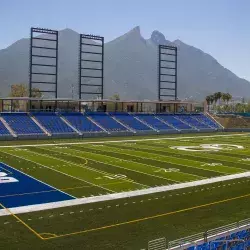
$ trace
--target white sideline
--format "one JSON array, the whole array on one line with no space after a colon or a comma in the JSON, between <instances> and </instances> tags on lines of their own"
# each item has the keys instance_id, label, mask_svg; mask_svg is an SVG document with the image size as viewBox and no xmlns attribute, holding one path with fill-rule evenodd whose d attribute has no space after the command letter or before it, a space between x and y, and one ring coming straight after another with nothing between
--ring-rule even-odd
<instances>
[{"instance_id":1,"label":"white sideline","mask_svg":"<svg viewBox=\"0 0 250 250\"><path fill-rule=\"evenodd\" d=\"M64 201L48 203L35 205L26 206L11 208L10 211L14 214L18 214L32 212L45 210L65 207L79 205L99 202L104 201L114 200L124 198L128 198L132 197L139 196L167 191L180 189L214 183L224 181L242 178L246 177L250 177L250 171L242 173L239 174L229 175L196 181L184 183L165 186L156 187L145 189L126 192L111 194L92 197L84 198L80 198L68 201ZM9 212L4 209L0 209L0 216L10 215Z\"/></svg>"},{"instance_id":2,"label":"white sideline","mask_svg":"<svg viewBox=\"0 0 250 250\"><path fill-rule=\"evenodd\" d=\"M70 145L87 144L94 144L113 143L131 142L148 141L154 141L167 140L186 139L208 138L225 137L243 136L250 135L249 133L242 133L238 134L234 134L218 135L196 136L187 136L171 137L151 138L134 139L120 140L116 140L96 141L76 142L68 142L54 143L40 144L16 145L0 146L0 148L12 148L31 147L50 146Z\"/></svg>"}]
</instances>

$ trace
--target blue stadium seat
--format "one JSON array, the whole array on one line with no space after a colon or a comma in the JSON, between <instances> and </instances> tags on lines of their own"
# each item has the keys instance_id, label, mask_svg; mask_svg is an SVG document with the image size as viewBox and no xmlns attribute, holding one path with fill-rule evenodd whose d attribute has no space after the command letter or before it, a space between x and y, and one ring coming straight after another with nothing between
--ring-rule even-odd
<instances>
[{"instance_id":1,"label":"blue stadium seat","mask_svg":"<svg viewBox=\"0 0 250 250\"><path fill-rule=\"evenodd\" d=\"M168 130L172 130L174 129L170 126L157 119L154 114L136 114L136 118L137 117L141 120L142 120L148 124L155 129L161 131Z\"/></svg>"},{"instance_id":2,"label":"blue stadium seat","mask_svg":"<svg viewBox=\"0 0 250 250\"><path fill-rule=\"evenodd\" d=\"M141 122L131 115L127 113L116 113L118 114L113 114L114 117L127 126L135 130L140 131L152 131L152 129Z\"/></svg>"},{"instance_id":3,"label":"blue stadium seat","mask_svg":"<svg viewBox=\"0 0 250 250\"><path fill-rule=\"evenodd\" d=\"M10 135L10 134L7 128L6 128L2 122L1 120L0 123L0 136L6 136Z\"/></svg>"},{"instance_id":4,"label":"blue stadium seat","mask_svg":"<svg viewBox=\"0 0 250 250\"><path fill-rule=\"evenodd\" d=\"M89 120L86 116L81 113L77 112L71 112L69 113L62 113L62 116L66 118L69 123L79 131L84 133L85 132L103 132L103 130L95 124Z\"/></svg>"},{"instance_id":5,"label":"blue stadium seat","mask_svg":"<svg viewBox=\"0 0 250 250\"><path fill-rule=\"evenodd\" d=\"M37 135L44 134L44 133L40 128L30 117L27 113L2 113L1 115L8 124L17 135Z\"/></svg>"},{"instance_id":6,"label":"blue stadium seat","mask_svg":"<svg viewBox=\"0 0 250 250\"><path fill-rule=\"evenodd\" d=\"M210 129L212 128L208 125L203 123L197 119L196 120L196 116L193 116L189 114L185 114L187 115L177 115L177 117L186 123L187 123L192 127L194 127L198 129Z\"/></svg>"},{"instance_id":7,"label":"blue stadium seat","mask_svg":"<svg viewBox=\"0 0 250 250\"><path fill-rule=\"evenodd\" d=\"M46 112L40 112L36 113L33 113L33 115L51 134L72 134L76 133L73 129L66 124L56 113Z\"/></svg>"},{"instance_id":8,"label":"blue stadium seat","mask_svg":"<svg viewBox=\"0 0 250 250\"><path fill-rule=\"evenodd\" d=\"M157 118L158 117L163 120L175 127L176 129L183 130L192 130L193 128L188 125L184 123L180 120L176 118L173 114L157 114Z\"/></svg>"},{"instance_id":9,"label":"blue stadium seat","mask_svg":"<svg viewBox=\"0 0 250 250\"><path fill-rule=\"evenodd\" d=\"M111 116L103 112L96 112L94 113L88 113L88 116L100 125L106 130L111 132L122 131L128 131L126 127L123 126L112 118Z\"/></svg>"},{"instance_id":10,"label":"blue stadium seat","mask_svg":"<svg viewBox=\"0 0 250 250\"><path fill-rule=\"evenodd\" d=\"M220 128L218 124L210 118L203 114L195 114L191 115L193 116L198 120L206 124L212 128L216 129Z\"/></svg>"},{"instance_id":11,"label":"blue stadium seat","mask_svg":"<svg viewBox=\"0 0 250 250\"><path fill-rule=\"evenodd\" d=\"M243 230L224 237L219 238L210 242L204 243L197 246L192 246L186 249L189 250L206 250L210 249L213 250L222 249L239 250L244 250L249 248L250 244L250 229L246 229L248 230ZM218 242L222 240L231 240L231 242L226 243L226 241ZM246 242L238 241L232 241L236 239L239 240L243 240Z\"/></svg>"},{"instance_id":12,"label":"blue stadium seat","mask_svg":"<svg viewBox=\"0 0 250 250\"><path fill-rule=\"evenodd\" d=\"M106 112L92 112L85 114L77 112L67 112L59 114L52 112L34 112L33 115L42 126L47 129L50 134L77 134L74 128L83 133L103 132L104 129L109 132L123 131L123 132L132 130L137 131L151 131L155 130L160 131L168 131L176 129L181 130L208 129L215 130L219 128L218 124L204 114L138 114L131 114L124 112L104 113ZM2 113L2 116L17 135L37 135L44 134L43 130L35 123L27 113ZM0 126L0 135L11 135L2 122L1 121ZM64 117L64 121L60 116ZM98 124L102 127L101 129Z\"/></svg>"}]
</instances>

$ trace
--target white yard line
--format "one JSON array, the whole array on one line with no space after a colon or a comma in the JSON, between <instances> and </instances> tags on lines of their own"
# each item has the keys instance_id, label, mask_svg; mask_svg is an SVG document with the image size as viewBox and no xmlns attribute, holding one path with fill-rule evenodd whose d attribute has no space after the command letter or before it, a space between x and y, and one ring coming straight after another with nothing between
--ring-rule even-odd
<instances>
[{"instance_id":1,"label":"white yard line","mask_svg":"<svg viewBox=\"0 0 250 250\"><path fill-rule=\"evenodd\" d=\"M15 148L30 147L49 146L71 145L84 144L94 144L113 143L133 142L146 141L154 141L167 140L186 139L208 138L222 137L226 137L243 136L249 135L249 133L242 133L241 134L237 134L217 135L198 136L180 137L182 136L177 137L173 137L153 138L134 139L120 140L100 141L76 142L71 142L67 143L67 142L56 143L40 144L16 145L0 146L0 148Z\"/></svg>"},{"instance_id":2,"label":"white yard line","mask_svg":"<svg viewBox=\"0 0 250 250\"><path fill-rule=\"evenodd\" d=\"M230 180L242 178L246 177L250 177L250 172L243 173L218 177L202 180L185 183L177 184L170 185L145 189L133 191L118 193L111 194L98 196L85 198L81 198L68 201L64 201L48 203L36 205L25 206L21 207L11 208L10 211L15 214L18 214L32 212L45 210L66 207L94 203L98 202L107 201L125 198L129 198L133 197L162 192L181 189L191 187L201 186L202 185L215 183ZM0 216L4 216L9 215L9 212L4 209L0 209Z\"/></svg>"},{"instance_id":3,"label":"white yard line","mask_svg":"<svg viewBox=\"0 0 250 250\"><path fill-rule=\"evenodd\" d=\"M47 157L55 160L64 162L69 164L74 165L77 167L89 170L93 172L95 172L112 177L114 174L107 172L95 169L95 168L88 167L86 163L86 165L83 165L61 159L54 157L45 153L39 153L31 151L28 151L29 153L41 156L45 156ZM126 180L125 178L123 182L132 183L142 186L146 187L150 187L149 186L139 183L136 182L132 180L127 178ZM69 154L67 154L65 153L60 151L56 151L50 150L51 151L60 153L71 156L73 156ZM91 160L84 157L80 157L76 155L73 155L75 157L77 157L82 159ZM100 183L99 185L101 186Z\"/></svg>"},{"instance_id":4,"label":"white yard line","mask_svg":"<svg viewBox=\"0 0 250 250\"><path fill-rule=\"evenodd\" d=\"M137 162L132 160L128 160L122 159L122 161L124 161L134 163L139 165L148 166L148 167L153 169L154 168L160 170L162 169L162 167L158 167L156 166L143 163ZM151 158L141 157L136 155L132 155L125 153L119 152L121 151L115 151L118 152L121 154L129 156L132 158L133 157L138 157L142 159L151 159L156 160L155 158ZM180 171L180 173L191 176L198 177L201 179L202 179L202 176L197 175L183 172ZM85 152L89 152L87 151L83 151L70 148L70 150L73 150L81 153ZM113 156L105 155L103 156L113 158L118 160L119 158ZM97 153L93 151L91 154L99 155L99 156L103 155L101 153ZM108 152L109 153L113 151L106 151L102 149L99 150L105 153L106 152ZM181 182L173 179L168 179L176 182ZM165 161L166 162L162 161L162 162L167 163L169 163ZM171 163L173 162L168 162ZM182 164L177 164L180 165ZM157 154L156 156L158 156ZM183 166L185 166L184 164Z\"/></svg>"},{"instance_id":5,"label":"white yard line","mask_svg":"<svg viewBox=\"0 0 250 250\"><path fill-rule=\"evenodd\" d=\"M141 171L130 168L127 168L120 166L109 163L111 162L106 162L94 159L87 156L82 157L78 155L77 157L82 158L83 158L96 162L103 164L109 165L114 167L124 169L128 171L136 172L142 174L154 177L167 180L177 182L181 182L175 180L166 178L162 176L155 175L145 172L141 172ZM137 164L152 167L150 168L154 168L161 169L161 168L150 165L145 164L141 163L137 163ZM69 150L74 150L74 151L82 153L82 151L71 149ZM118 158L113 157L109 156L106 156L112 158L113 158L117 160ZM132 161L122 159L122 161L125 161L130 162ZM70 154L63 152L62 152L61 153L68 155ZM58 151L51 150L50 151L56 152ZM97 156L97 153L93 153L91 154L96 154Z\"/></svg>"},{"instance_id":6,"label":"white yard line","mask_svg":"<svg viewBox=\"0 0 250 250\"><path fill-rule=\"evenodd\" d=\"M165 163L170 163L179 166L187 167L188 168L199 169L207 171L217 172L223 174L229 174L231 173L227 173L214 170L210 169L203 168L199 166L194 166L186 165L178 163L174 163L174 162L160 160L160 159L155 157L155 158L144 157L137 155L132 155L125 153L122 152L116 149L112 152L117 152L117 153L136 157L143 159L149 159L160 162ZM104 148L106 149L98 148L98 150L105 152L110 152L112 151L106 151L107 147L110 148L110 146L108 146ZM135 152L139 151L143 152L143 148L136 147L132 146L138 151ZM169 159L173 158L176 159L180 159L180 157L171 156L167 155L166 157L171 158ZM208 163L206 162L198 161L194 160L189 160L191 161L199 163ZM163 152L163 151L156 149L153 150L160 152ZM158 155L154 153L150 153L155 155L161 157L161 155ZM190 174L197 177L198 175ZM164 151L165 154L167 152L165 151ZM78 146L81 148L83 147ZM130 148L125 149L126 150ZM198 176L200 177L202 177L202 176ZM123 147L122 150L124 149ZM181 172L184 173L186 172ZM130 149L132 149L131 147Z\"/></svg>"},{"instance_id":7,"label":"white yard line","mask_svg":"<svg viewBox=\"0 0 250 250\"><path fill-rule=\"evenodd\" d=\"M98 185L85 180L71 175L67 174L63 172L47 166L37 162L31 160L24 157L19 156L11 154L12 153L3 152L3 151L1 152L12 156L15 157L31 162L40 166L54 171L64 175L70 177L74 179L76 179L89 184L89 185L99 187L97 188L103 189L110 192L114 193L115 191L108 189L104 187L102 187Z\"/></svg>"}]
</instances>

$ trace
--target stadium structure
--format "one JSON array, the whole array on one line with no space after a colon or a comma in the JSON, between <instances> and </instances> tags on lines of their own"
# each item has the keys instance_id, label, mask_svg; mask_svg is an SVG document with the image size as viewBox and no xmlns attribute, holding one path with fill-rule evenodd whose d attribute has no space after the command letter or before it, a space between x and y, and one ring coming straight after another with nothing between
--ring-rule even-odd
<instances>
[{"instance_id":1,"label":"stadium structure","mask_svg":"<svg viewBox=\"0 0 250 250\"><path fill-rule=\"evenodd\" d=\"M4 242L8 249L27 249L34 244L40 249L93 249L146 249L150 250L181 249L195 250L220 249L230 249L237 250L250 249L249 187L250 168L249 149L250 114L214 115L206 112L206 106L202 112L197 111L197 103L178 99L177 68L178 52L176 46L158 45L158 100L147 101L135 100L110 100L104 98L104 37L85 34L79 34L79 64L78 99L58 98L58 77L58 31L49 29L31 28L30 41L30 54L29 97L8 97L0 99L0 221L3 229L0 233L0 242Z\"/></svg>"},{"instance_id":2,"label":"stadium structure","mask_svg":"<svg viewBox=\"0 0 250 250\"><path fill-rule=\"evenodd\" d=\"M1 121L1 131L2 139L24 138L61 137L104 135L139 134L180 133L203 131L214 131L223 128L217 122L207 115L194 113L195 103L177 100L177 47L159 45L158 54L158 101L144 101L130 100L126 101L108 100L103 99L104 79L104 37L84 34L79 34L79 79L78 86L79 100L58 99L58 31L38 28L31 28L30 43L30 59L29 98L4 98L0 100ZM32 98L36 89L38 89L43 98ZM94 99L82 99L89 96Z\"/></svg>"}]
</instances>

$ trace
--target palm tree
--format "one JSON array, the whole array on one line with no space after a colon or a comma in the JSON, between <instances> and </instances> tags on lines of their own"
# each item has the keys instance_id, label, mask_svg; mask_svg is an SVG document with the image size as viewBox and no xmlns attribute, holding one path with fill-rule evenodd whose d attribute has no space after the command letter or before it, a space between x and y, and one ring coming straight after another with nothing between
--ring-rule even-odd
<instances>
[{"instance_id":1,"label":"palm tree","mask_svg":"<svg viewBox=\"0 0 250 250\"><path fill-rule=\"evenodd\" d=\"M219 98L218 97L218 92L217 92L213 94L213 96L215 104L216 104Z\"/></svg>"},{"instance_id":2,"label":"palm tree","mask_svg":"<svg viewBox=\"0 0 250 250\"><path fill-rule=\"evenodd\" d=\"M219 102L219 106L220 104L220 103L222 96L222 92L218 92L217 94Z\"/></svg>"},{"instance_id":3,"label":"palm tree","mask_svg":"<svg viewBox=\"0 0 250 250\"><path fill-rule=\"evenodd\" d=\"M227 101L227 94L226 93L222 93L222 97L221 97L224 103Z\"/></svg>"},{"instance_id":4,"label":"palm tree","mask_svg":"<svg viewBox=\"0 0 250 250\"><path fill-rule=\"evenodd\" d=\"M210 98L211 106L215 101L214 95L211 95Z\"/></svg>"},{"instance_id":5,"label":"palm tree","mask_svg":"<svg viewBox=\"0 0 250 250\"><path fill-rule=\"evenodd\" d=\"M208 113L210 110L210 105L213 104L214 100L214 96L213 95L209 95L206 97L206 101L208 106Z\"/></svg>"},{"instance_id":6,"label":"palm tree","mask_svg":"<svg viewBox=\"0 0 250 250\"><path fill-rule=\"evenodd\" d=\"M226 93L226 95L227 99L226 97L227 103L231 100L232 100L232 95L228 93Z\"/></svg>"},{"instance_id":7,"label":"palm tree","mask_svg":"<svg viewBox=\"0 0 250 250\"><path fill-rule=\"evenodd\" d=\"M208 113L210 110L211 101L211 97L209 94L207 97L206 95L206 100L208 108Z\"/></svg>"}]
</instances>

